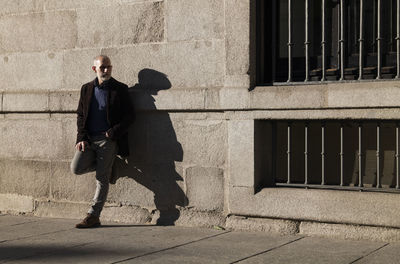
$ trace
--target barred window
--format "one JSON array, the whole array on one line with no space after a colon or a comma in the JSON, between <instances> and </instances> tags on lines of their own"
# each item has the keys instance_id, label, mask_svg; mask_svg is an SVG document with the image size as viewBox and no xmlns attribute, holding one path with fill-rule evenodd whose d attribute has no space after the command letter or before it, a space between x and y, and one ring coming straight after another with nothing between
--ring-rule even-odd
<instances>
[{"instance_id":1,"label":"barred window","mask_svg":"<svg viewBox=\"0 0 400 264\"><path fill-rule=\"evenodd\" d=\"M399 77L399 0L274 0L270 1L258 0L256 4L257 8L257 81L258 85L264 85L282 82L298 82L379 79L393 79Z\"/></svg>"}]
</instances>

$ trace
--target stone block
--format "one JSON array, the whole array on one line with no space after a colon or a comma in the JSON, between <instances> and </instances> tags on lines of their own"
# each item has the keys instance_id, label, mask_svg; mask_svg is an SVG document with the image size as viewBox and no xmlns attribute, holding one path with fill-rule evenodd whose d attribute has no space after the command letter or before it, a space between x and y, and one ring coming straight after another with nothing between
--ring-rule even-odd
<instances>
[{"instance_id":1,"label":"stone block","mask_svg":"<svg viewBox=\"0 0 400 264\"><path fill-rule=\"evenodd\" d=\"M177 88L216 87L223 86L225 70L224 69L224 41L215 40L214 41L176 42L169 43L142 45L131 47L115 48L103 49L103 53L111 57L114 66L113 73L116 78L126 83L130 86L137 84L141 84L138 75L144 70L149 70L156 71L163 74L171 85L168 88L160 87L160 89Z\"/></svg>"},{"instance_id":2,"label":"stone block","mask_svg":"<svg viewBox=\"0 0 400 264\"><path fill-rule=\"evenodd\" d=\"M54 52L44 52L42 53L15 53L0 56L0 66L2 70L2 73L0 77L0 82L5 84L1 87L5 92L10 91L16 91L20 92L25 91L40 91L57 90L61 88L63 73L62 71L63 59L62 53Z\"/></svg>"},{"instance_id":3,"label":"stone block","mask_svg":"<svg viewBox=\"0 0 400 264\"><path fill-rule=\"evenodd\" d=\"M219 0L194 0L190 1L180 0L169 0L167 4L167 23L168 41L175 41L207 39L220 39L224 38L224 2Z\"/></svg>"},{"instance_id":4,"label":"stone block","mask_svg":"<svg viewBox=\"0 0 400 264\"><path fill-rule=\"evenodd\" d=\"M185 179L187 191L188 202L190 207L194 207L198 210L223 211L224 207L224 173L223 169L215 168L191 167L186 170L186 175Z\"/></svg>"},{"instance_id":5,"label":"stone block","mask_svg":"<svg viewBox=\"0 0 400 264\"><path fill-rule=\"evenodd\" d=\"M46 0L41 0L39 1L44 2L44 8L47 10L57 10L74 9L72 10L79 9L88 9L98 7L102 7L106 6L110 8L114 8L118 6L119 2L120 1L110 0L88 0L84 1L76 0L66 0L62 1ZM35 2L40 2L37 0L35 0ZM25 0L20 0L20 2L24 1Z\"/></svg>"},{"instance_id":6,"label":"stone block","mask_svg":"<svg viewBox=\"0 0 400 264\"><path fill-rule=\"evenodd\" d=\"M64 150L60 144L63 138L62 123L57 121L50 121L46 115L43 115L43 119L10 119L6 118L0 121L0 141L3 142L0 151L0 158L17 159L34 159L49 160L64 157ZM50 138L48 132L52 133Z\"/></svg>"},{"instance_id":7,"label":"stone block","mask_svg":"<svg viewBox=\"0 0 400 264\"><path fill-rule=\"evenodd\" d=\"M291 219L296 220L303 220L334 223L346 223L358 225L366 225L397 228L400 226L397 199L397 195L388 193L370 193L348 192L325 190L310 190L287 188L265 188L255 194L250 187L234 187L229 189L229 205L230 213L240 215L250 215L262 217Z\"/></svg>"},{"instance_id":8,"label":"stone block","mask_svg":"<svg viewBox=\"0 0 400 264\"><path fill-rule=\"evenodd\" d=\"M112 7L102 7L86 9L77 9L78 47L106 47L147 42L159 42L163 40L164 30L163 2L150 2L148 3L140 3L129 5L124 5Z\"/></svg>"},{"instance_id":9,"label":"stone block","mask_svg":"<svg viewBox=\"0 0 400 264\"><path fill-rule=\"evenodd\" d=\"M17 14L31 12L40 12L44 10L44 1L40 0L16 0L12 1L4 0L0 0L0 6L2 7L0 10L0 16L8 15L13 14Z\"/></svg>"},{"instance_id":10,"label":"stone block","mask_svg":"<svg viewBox=\"0 0 400 264\"><path fill-rule=\"evenodd\" d=\"M91 48L89 49L84 49L68 50L64 51L63 55L62 78L62 89L68 91L77 91L79 92L83 84L93 80L96 76L92 69L94 58L101 53L101 48ZM118 68L118 65L114 64L114 62L112 59L115 68ZM75 110L78 102L76 102Z\"/></svg>"},{"instance_id":11,"label":"stone block","mask_svg":"<svg viewBox=\"0 0 400 264\"><path fill-rule=\"evenodd\" d=\"M9 193L5 194L0 194L0 212L5 213L11 212L16 213L25 213L32 212L34 208L33 206L34 206L33 198L30 196L21 195L17 194L12 194Z\"/></svg>"},{"instance_id":12,"label":"stone block","mask_svg":"<svg viewBox=\"0 0 400 264\"><path fill-rule=\"evenodd\" d=\"M224 86L229 88L230 87L243 87L248 89L250 86L250 76L246 74L247 75L229 75L225 76L225 84Z\"/></svg>"},{"instance_id":13,"label":"stone block","mask_svg":"<svg viewBox=\"0 0 400 264\"><path fill-rule=\"evenodd\" d=\"M50 187L49 181L50 177L50 163L45 161L21 160L0 159L0 193L6 193L18 195L38 197L49 197Z\"/></svg>"},{"instance_id":14,"label":"stone block","mask_svg":"<svg viewBox=\"0 0 400 264\"><path fill-rule=\"evenodd\" d=\"M70 219L80 219L86 215L89 208L89 203L77 203L56 201L44 200L35 200L35 205L34 216L41 217L63 218Z\"/></svg>"},{"instance_id":15,"label":"stone block","mask_svg":"<svg viewBox=\"0 0 400 264\"><path fill-rule=\"evenodd\" d=\"M182 145L183 153L183 162L187 164L201 164L202 166L213 167L221 167L225 165L227 157L226 149L227 143L227 129L225 121L217 120L185 120L181 121L176 121L173 123L177 136L177 141ZM154 143L150 150L150 153L157 153L157 145Z\"/></svg>"},{"instance_id":16,"label":"stone block","mask_svg":"<svg viewBox=\"0 0 400 264\"><path fill-rule=\"evenodd\" d=\"M74 48L77 40L76 21L76 11L64 11L48 12L21 14L10 16L4 16L0 17L0 45L2 48L3 52L38 51L69 49ZM9 34L11 27L13 30L13 34ZM36 61L35 66L39 65Z\"/></svg>"},{"instance_id":17,"label":"stone block","mask_svg":"<svg viewBox=\"0 0 400 264\"><path fill-rule=\"evenodd\" d=\"M190 209L181 208L179 218L173 223L177 226L200 227L210 228L219 227L225 227L225 216L218 212L203 212ZM155 223L154 220L155 220L153 216L153 223Z\"/></svg>"},{"instance_id":18,"label":"stone block","mask_svg":"<svg viewBox=\"0 0 400 264\"><path fill-rule=\"evenodd\" d=\"M229 155L228 160L230 175L230 186L241 186L255 188L254 175L255 171L254 162L254 120L232 120L228 122L228 151Z\"/></svg>"},{"instance_id":19,"label":"stone block","mask_svg":"<svg viewBox=\"0 0 400 264\"><path fill-rule=\"evenodd\" d=\"M392 242L400 240L400 230L396 228L392 228L369 226L352 225L344 224L325 223L309 222L305 221L300 223L300 234L310 236L316 236L333 238L338 239L365 240L381 241L385 241Z\"/></svg>"},{"instance_id":20,"label":"stone block","mask_svg":"<svg viewBox=\"0 0 400 264\"><path fill-rule=\"evenodd\" d=\"M337 84L329 84L327 88L326 97L326 107L347 107L351 108L358 107L398 107L398 100L396 100L400 95L400 87L397 83L389 82L360 82L358 83L350 83L345 85Z\"/></svg>"},{"instance_id":21,"label":"stone block","mask_svg":"<svg viewBox=\"0 0 400 264\"><path fill-rule=\"evenodd\" d=\"M282 235L295 235L299 233L299 226L300 222L288 220L275 219L259 218L244 217L231 215L227 218L226 223L226 228L237 230L251 231L264 232L274 233Z\"/></svg>"},{"instance_id":22,"label":"stone block","mask_svg":"<svg viewBox=\"0 0 400 264\"><path fill-rule=\"evenodd\" d=\"M178 206L186 206L186 197L179 182L183 181L183 179L179 173L183 173L172 163L164 164L153 164L150 160L148 164L142 164L129 160L127 164L123 164L120 160L116 160L117 171L120 178L117 181L116 185L111 188L109 193L108 200L113 203L119 203L130 206L131 205L139 206L153 209L166 210L174 209Z\"/></svg>"},{"instance_id":23,"label":"stone block","mask_svg":"<svg viewBox=\"0 0 400 264\"><path fill-rule=\"evenodd\" d=\"M221 89L219 94L220 102L220 107L223 109L245 109L249 107L250 103L250 94L247 88L224 88L222 89Z\"/></svg>"},{"instance_id":24,"label":"stone block","mask_svg":"<svg viewBox=\"0 0 400 264\"><path fill-rule=\"evenodd\" d=\"M146 224L150 222L152 217L151 213L147 210L143 208L135 206L108 206L106 205L102 212L102 221L111 221L124 223L141 224Z\"/></svg>"},{"instance_id":25,"label":"stone block","mask_svg":"<svg viewBox=\"0 0 400 264\"><path fill-rule=\"evenodd\" d=\"M248 73L250 65L250 25L249 27L250 19L250 0L227 0L225 4L226 44L226 68L227 75L243 75Z\"/></svg>"},{"instance_id":26,"label":"stone block","mask_svg":"<svg viewBox=\"0 0 400 264\"><path fill-rule=\"evenodd\" d=\"M139 43L160 42L164 40L164 1L157 2L152 2L129 5L123 5L119 16L122 32L122 44L134 44Z\"/></svg>"},{"instance_id":27,"label":"stone block","mask_svg":"<svg viewBox=\"0 0 400 264\"><path fill-rule=\"evenodd\" d=\"M157 96L153 97L155 98L154 106L155 104L156 109L161 110L197 110L205 108L205 104L204 95L205 91L202 89L182 89L176 90L172 89L168 90L160 91Z\"/></svg>"},{"instance_id":28,"label":"stone block","mask_svg":"<svg viewBox=\"0 0 400 264\"><path fill-rule=\"evenodd\" d=\"M325 85L312 85L304 86L283 86L261 87L257 87L254 91L249 92L250 100L250 104L251 108L264 109L285 109L308 108L318 109L319 108L323 108L325 104Z\"/></svg>"},{"instance_id":29,"label":"stone block","mask_svg":"<svg viewBox=\"0 0 400 264\"><path fill-rule=\"evenodd\" d=\"M212 88L210 89L206 89L205 94L205 109L220 109L220 89L216 88Z\"/></svg>"},{"instance_id":30,"label":"stone block","mask_svg":"<svg viewBox=\"0 0 400 264\"><path fill-rule=\"evenodd\" d=\"M3 93L3 111L13 112L18 111L24 112L35 111L49 111L49 104L48 99L49 101L48 93L44 92L25 92L23 93Z\"/></svg>"},{"instance_id":31,"label":"stone block","mask_svg":"<svg viewBox=\"0 0 400 264\"><path fill-rule=\"evenodd\" d=\"M55 112L76 111L78 105L80 93L77 91L55 91L49 93L49 110L53 112Z\"/></svg>"},{"instance_id":32,"label":"stone block","mask_svg":"<svg viewBox=\"0 0 400 264\"><path fill-rule=\"evenodd\" d=\"M95 192L96 186L96 182L94 173L90 173L82 175L75 175L71 173L70 168L70 162L52 161L51 164L51 177L50 182L51 188L51 198L55 200L66 200L76 202L90 202L93 198Z\"/></svg>"}]
</instances>

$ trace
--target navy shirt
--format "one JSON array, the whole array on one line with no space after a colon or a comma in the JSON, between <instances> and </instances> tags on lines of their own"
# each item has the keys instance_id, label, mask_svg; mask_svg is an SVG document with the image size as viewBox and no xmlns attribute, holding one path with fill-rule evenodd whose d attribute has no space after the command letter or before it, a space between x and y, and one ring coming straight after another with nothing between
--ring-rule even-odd
<instances>
[{"instance_id":1,"label":"navy shirt","mask_svg":"<svg viewBox=\"0 0 400 264\"><path fill-rule=\"evenodd\" d=\"M109 129L111 128L107 120L107 114L106 110L108 94L108 88L105 84L99 85L97 80L97 78L95 82L94 93L91 100L88 117L87 123L87 127L90 135L93 136L101 135Z\"/></svg>"}]
</instances>

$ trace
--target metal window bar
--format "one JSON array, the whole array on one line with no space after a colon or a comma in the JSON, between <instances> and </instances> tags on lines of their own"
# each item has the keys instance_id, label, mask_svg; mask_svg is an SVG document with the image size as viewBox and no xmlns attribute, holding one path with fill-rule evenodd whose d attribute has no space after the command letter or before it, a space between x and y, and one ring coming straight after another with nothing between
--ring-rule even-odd
<instances>
[{"instance_id":1,"label":"metal window bar","mask_svg":"<svg viewBox=\"0 0 400 264\"><path fill-rule=\"evenodd\" d=\"M363 187L362 176L362 124L360 123L358 127L358 148L359 146L358 153L358 157L359 181L359 187Z\"/></svg>"},{"instance_id":2,"label":"metal window bar","mask_svg":"<svg viewBox=\"0 0 400 264\"><path fill-rule=\"evenodd\" d=\"M397 0L397 8L396 6L397 14L396 24L397 30L396 40L397 52L396 56L397 66L397 72L396 79L399 79L400 77L400 0Z\"/></svg>"},{"instance_id":3,"label":"metal window bar","mask_svg":"<svg viewBox=\"0 0 400 264\"><path fill-rule=\"evenodd\" d=\"M382 61L381 54L382 52L381 47L382 43L381 28L381 0L378 0L377 5L377 39L376 37L377 45L377 75L376 79L381 79L381 74L382 64L381 66Z\"/></svg>"},{"instance_id":4,"label":"metal window bar","mask_svg":"<svg viewBox=\"0 0 400 264\"><path fill-rule=\"evenodd\" d=\"M376 142L377 146L376 155L376 168L377 166L376 173L376 181L377 179L376 187L379 188L381 187L380 178L380 125L378 122L376 129Z\"/></svg>"},{"instance_id":5,"label":"metal window bar","mask_svg":"<svg viewBox=\"0 0 400 264\"><path fill-rule=\"evenodd\" d=\"M304 166L305 184L308 184L308 125L306 122L305 127L305 136L304 141L305 139L305 143L304 150L305 148L304 155L304 159L305 161Z\"/></svg>"},{"instance_id":6,"label":"metal window bar","mask_svg":"<svg viewBox=\"0 0 400 264\"><path fill-rule=\"evenodd\" d=\"M395 154L396 164L396 189L400 189L399 169L399 126L397 122L396 125L396 150Z\"/></svg>"},{"instance_id":7,"label":"metal window bar","mask_svg":"<svg viewBox=\"0 0 400 264\"><path fill-rule=\"evenodd\" d=\"M340 186L344 186L344 128L343 123L341 123L340 130Z\"/></svg>"},{"instance_id":8,"label":"metal window bar","mask_svg":"<svg viewBox=\"0 0 400 264\"><path fill-rule=\"evenodd\" d=\"M305 49L305 82L308 82L309 80L309 44L310 46L309 38L308 33L309 35L308 29L309 31L309 0L305 0L305 43L304 41Z\"/></svg>"},{"instance_id":9,"label":"metal window bar","mask_svg":"<svg viewBox=\"0 0 400 264\"><path fill-rule=\"evenodd\" d=\"M353 37L359 42L358 63L358 80L370 79L369 75L364 77L366 64L365 57L368 54L365 39L367 34L366 30L371 30L373 42L373 48L377 55L376 68L376 79L382 79L383 57L384 50L382 22L382 1L378 0L367 2L360 0L356 5L354 12L359 14L359 25L347 21L345 16L347 12L351 12L346 9L350 1L338 0L337 17L337 68L339 75L339 81L345 80L346 70L346 65L353 68L345 62L350 51L344 44ZM310 40L310 15L313 11L313 7L308 0L304 0L304 27L305 32L304 39L304 55L305 61L304 65L305 69L304 82L311 82L310 74L313 72L311 61L312 57L311 50L311 46L314 42ZM288 14L288 37L287 41L288 51L288 63L287 82L292 83L294 76L294 44L293 40L294 36L293 31L294 22L293 17L295 11L292 0L288 0L287 10ZM332 10L326 4L326 0L321 0L321 21L322 25L321 30L321 68L318 70L321 75L320 81L326 81L327 67L328 69L327 61L329 57L327 53L326 24L326 14ZM400 79L400 0L396 0L396 4L391 2L390 3L392 9L396 8L396 26L391 22L389 26L397 29L397 33L395 37L396 43L396 54L394 58L397 70L394 78ZM366 28L365 19L369 8L372 9L374 20L376 19L376 23L372 23L372 29ZM346 36L346 27L353 26L359 29L359 33L358 40L356 35ZM372 66L368 61L368 67ZM394 19L394 14L391 14Z\"/></svg>"},{"instance_id":10,"label":"metal window bar","mask_svg":"<svg viewBox=\"0 0 400 264\"><path fill-rule=\"evenodd\" d=\"M325 185L325 125L326 124L322 123L321 128L321 163L321 185Z\"/></svg>"},{"instance_id":11,"label":"metal window bar","mask_svg":"<svg viewBox=\"0 0 400 264\"><path fill-rule=\"evenodd\" d=\"M291 163L291 125L292 124L288 123L287 130L287 183L290 184L291 182L291 173L290 169Z\"/></svg>"},{"instance_id":12,"label":"metal window bar","mask_svg":"<svg viewBox=\"0 0 400 264\"><path fill-rule=\"evenodd\" d=\"M287 82L291 82L292 80L292 45L293 47L292 38L292 1L290 0L288 0L288 44L287 42L288 48L288 78Z\"/></svg>"},{"instance_id":13,"label":"metal window bar","mask_svg":"<svg viewBox=\"0 0 400 264\"><path fill-rule=\"evenodd\" d=\"M344 66L345 68L344 61L344 56L345 48L344 41L345 43L344 26L344 8L345 0L340 0L340 41L339 39L340 47L340 80L344 80Z\"/></svg>"},{"instance_id":14,"label":"metal window bar","mask_svg":"<svg viewBox=\"0 0 400 264\"><path fill-rule=\"evenodd\" d=\"M363 31L364 15L363 0L360 0L360 25L359 32L360 30L359 37L359 78L357 79L362 80L363 78L363 49L364 35Z\"/></svg>"},{"instance_id":15,"label":"metal window bar","mask_svg":"<svg viewBox=\"0 0 400 264\"><path fill-rule=\"evenodd\" d=\"M322 32L321 49L322 49L321 53L322 59L321 57L322 63L322 68L321 77L321 81L325 81L326 79L326 53L326 48L325 29L325 0L322 0L322 6L321 10L322 14Z\"/></svg>"},{"instance_id":16,"label":"metal window bar","mask_svg":"<svg viewBox=\"0 0 400 264\"><path fill-rule=\"evenodd\" d=\"M287 129L287 179L283 180L280 175L277 179L275 186L296 187L327 189L354 190L388 192L396 192L400 193L400 183L399 150L400 144L399 137L399 122L383 120L368 120L369 124L375 124L376 136L372 137L367 134L374 133L372 127L364 126L364 121L357 122L346 120L320 120L320 134L321 138L315 137L310 137L310 128L315 127L306 120L304 121L285 121L286 126L281 129ZM384 176L386 182L391 179L387 176L382 175L380 171L382 166L381 161L382 156L381 151L394 150L395 163L392 168L396 171L393 176L393 184L385 185L382 181ZM363 170L363 167L373 166L374 160L368 159L364 159L363 148L373 145L375 140L376 146L376 181L368 175L375 172L370 170ZM346 148L350 147L354 152L358 158L353 160L358 168L357 177L353 178L351 182L345 182L345 177L351 177L352 173L348 165L345 173L345 163L351 161L351 153L345 161L344 154ZM302 145L296 144L296 140L301 140L302 136L304 140L304 181L301 180L301 171L292 171L291 168L302 155L296 148ZM330 159L335 155L326 156L336 147L332 148L333 144L337 144L333 137L339 137L340 142L340 146L337 150L341 160ZM320 182L316 183L314 178L310 178L312 173L317 173L315 163L320 158L321 166ZM382 127L392 129L395 134L395 138L381 137ZM336 162L339 169L336 176L326 172L327 166L333 166ZM318 143L319 140L321 144L321 154L319 158L310 154ZM299 124L303 124L304 128L304 135L294 134L297 130L291 129ZM358 145L347 144L345 141L350 137L349 143L358 139ZM277 133L278 126L270 126L275 131L271 134ZM335 124L339 124L339 127L329 125L330 121ZM344 133L348 126L352 133ZM282 164L275 159L276 164ZM276 147L273 151L278 154ZM392 147L388 148L388 142ZM364 182L364 174L367 175ZM386 127L387 122L391 123ZM309 164L311 158L312 163Z\"/></svg>"}]
</instances>

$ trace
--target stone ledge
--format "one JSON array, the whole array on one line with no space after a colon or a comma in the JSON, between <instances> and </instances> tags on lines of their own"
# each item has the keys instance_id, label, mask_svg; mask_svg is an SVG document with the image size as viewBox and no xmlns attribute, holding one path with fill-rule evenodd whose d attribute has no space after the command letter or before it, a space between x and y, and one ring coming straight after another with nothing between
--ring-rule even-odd
<instances>
[{"instance_id":1,"label":"stone ledge","mask_svg":"<svg viewBox=\"0 0 400 264\"><path fill-rule=\"evenodd\" d=\"M32 196L28 196L15 194L0 194L0 212L7 213L26 213L33 212L34 208L34 201Z\"/></svg>"},{"instance_id":2,"label":"stone ledge","mask_svg":"<svg viewBox=\"0 0 400 264\"><path fill-rule=\"evenodd\" d=\"M369 226L353 225L339 224L323 223L309 222L300 222L299 234L303 235L336 238L342 239L361 240L385 241L389 242L400 241L400 229L396 228L381 227Z\"/></svg>"},{"instance_id":3,"label":"stone ledge","mask_svg":"<svg viewBox=\"0 0 400 264\"><path fill-rule=\"evenodd\" d=\"M227 217L226 224L226 228L231 229L237 230L252 231L266 232L275 233L282 235L294 235L299 233L299 222L297 221L276 219L260 218L255 218L240 216L230 215L232 216Z\"/></svg>"},{"instance_id":4,"label":"stone ledge","mask_svg":"<svg viewBox=\"0 0 400 264\"><path fill-rule=\"evenodd\" d=\"M400 206L398 202L398 194L386 193L359 192L326 190L283 188L266 188L255 194L253 188L249 187L230 186L229 195L229 204L230 214L241 215L247 215L256 217L277 218L294 220L299 221L310 221L332 223L338 223L354 225L360 225L384 227L400 228Z\"/></svg>"},{"instance_id":5,"label":"stone ledge","mask_svg":"<svg viewBox=\"0 0 400 264\"><path fill-rule=\"evenodd\" d=\"M324 118L339 115L343 118L372 118L394 118L398 117L400 106L397 99L400 95L400 85L394 82L384 81L380 82L342 83L311 85L256 87L254 91L248 91L246 87L184 88L175 88L159 91L157 96L150 91L146 92L136 87L130 89L131 96L138 110L195 111L242 111L251 119L273 117L277 113L284 118L290 118L295 112L285 115L289 111L295 111L302 114L297 118L316 118L320 116ZM31 91L11 92L3 91L2 96L2 111L14 112L33 111L39 112L44 111L59 112L76 110L79 94L78 90L49 91ZM228 118L235 117L236 112L232 112ZM251 115L247 114L250 110Z\"/></svg>"}]
</instances>

